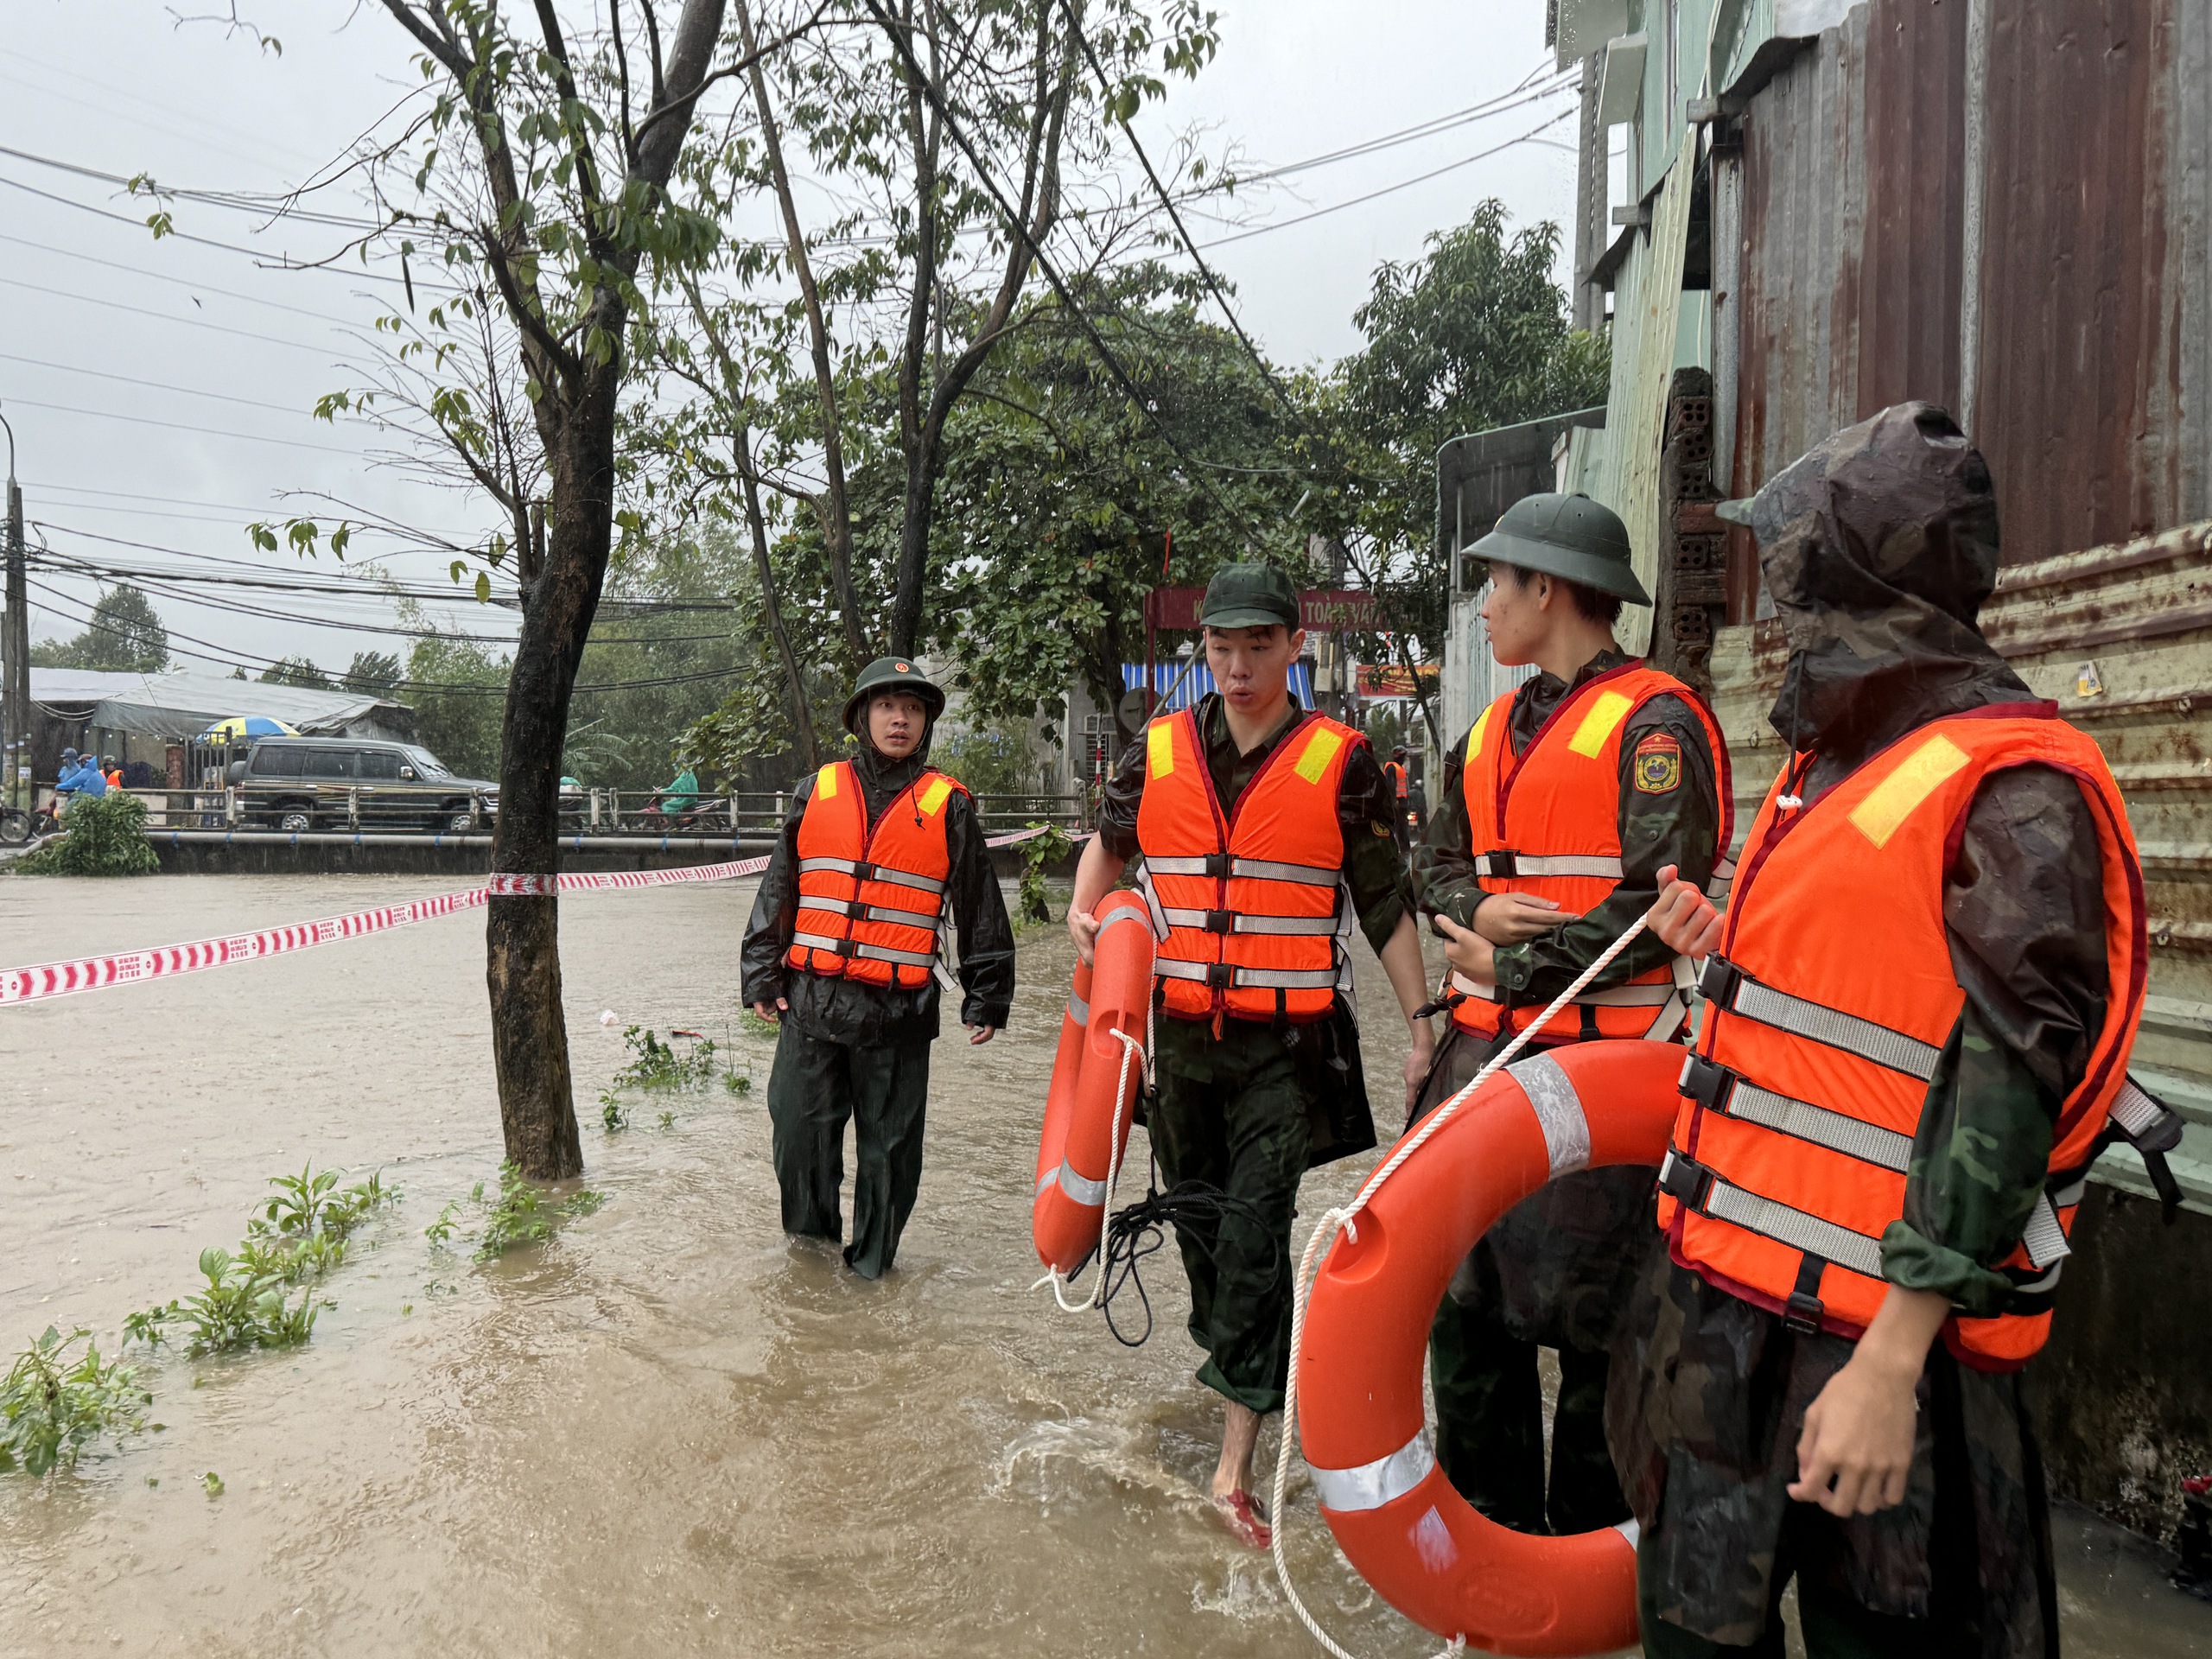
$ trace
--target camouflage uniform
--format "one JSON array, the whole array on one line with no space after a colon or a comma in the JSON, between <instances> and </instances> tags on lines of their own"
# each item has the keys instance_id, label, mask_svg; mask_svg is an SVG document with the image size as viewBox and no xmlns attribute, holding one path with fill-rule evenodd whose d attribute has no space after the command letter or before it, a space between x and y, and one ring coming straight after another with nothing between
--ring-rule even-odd
<instances>
[{"instance_id":1,"label":"camouflage uniform","mask_svg":"<svg viewBox=\"0 0 2212 1659\"><path fill-rule=\"evenodd\" d=\"M1334 1019L1279 1029L1271 1024L1225 1019L1217 1039L1211 1021L1159 1018L1156 1031L1158 1095L1147 1103L1145 1121L1166 1179L1202 1182L1256 1206L1257 1221L1234 1211L1217 1226L1179 1226L1178 1241L1192 1289L1191 1338L1207 1353L1198 1380L1260 1414L1281 1409L1287 1375L1292 1276L1288 1240L1300 1176L1314 1164L1372 1147L1376 1138L1360 1073L1356 1031L1341 1003ZM1389 940L1411 899L1392 834L1395 802L1370 747L1361 743L1344 764L1338 815L1344 842L1343 872L1363 932L1378 951ZM1300 714L1294 699L1286 726L1247 753L1237 753L1217 696L1208 695L1195 712L1217 796L1227 811ZM1135 827L1145 779L1147 745L1135 742L1125 750L1103 794L1099 832L1107 851L1125 861L1140 852Z\"/></svg>"},{"instance_id":2,"label":"camouflage uniform","mask_svg":"<svg viewBox=\"0 0 2212 1659\"><path fill-rule=\"evenodd\" d=\"M1457 1489L1489 1517L1522 1530L1574 1532L1616 1523L1629 1514L1605 1447L1602 1417L1614 1326L1657 1236L1651 1219L1652 1167L1624 1166L1576 1173L1554 1182L1501 1218L1457 1271L1433 1327L1431 1376L1438 1408L1438 1458ZM1499 984L1516 1007L1545 1006L1656 900L1658 869L1672 863L1699 885L1709 878L1720 813L1713 760L1701 722L1681 697L1659 696L1630 715L1622 744L1618 824L1624 875L1613 893L1580 919L1496 956ZM1413 860L1418 904L1467 927L1483 898L1461 783L1465 735L1447 760L1437 810ZM1582 667L1571 684L1542 673L1516 694L1507 729L1518 754L1574 688L1632 659L1606 650ZM1454 1027L1446 1039L1415 1109L1425 1114L1472 1078L1494 1046ZM1672 953L1643 934L1592 983L1602 989L1669 963ZM1557 1349L1562 1381L1554 1425L1548 1494L1537 1349ZM1673 738L1683 762L1671 775L1635 773L1637 743L1654 732ZM1557 1022L1572 1040L1575 1014L1565 1011Z\"/></svg>"},{"instance_id":3,"label":"camouflage uniform","mask_svg":"<svg viewBox=\"0 0 2212 1659\"><path fill-rule=\"evenodd\" d=\"M1610 1443L1643 1530L1638 1574L1649 1654L1781 1653L1777 1605L1795 1574L1811 1656L1939 1652L2015 1659L2057 1653L2056 1596L2042 1470L2021 1374L1975 1371L1936 1344L1919 1386L1918 1437L1904 1503L1844 1520L1787 1498L1804 1410L1853 1352L1846 1338L1791 1334L1779 1321L1662 1256L1654 1262L1624 1325L1607 1408ZM1931 1081L1914 1142L1903 1214L1883 1238L1883 1274L1893 1284L1944 1294L1968 1314L1999 1312L2008 1282L1991 1267L2012 1248L2043 1185L2055 1119L2101 1028L2107 988L2097 838L2078 786L2061 773L2031 765L1992 775L1975 793L1942 895L1952 966L1967 1001ZM1772 723L1810 764L1796 787L1809 804L1864 760L1933 718L2034 698L1974 626L1997 571L1996 516L1986 468L1942 412L1905 404L1836 435L1769 484L1753 505L1766 575L1793 650Z\"/></svg>"}]
</instances>

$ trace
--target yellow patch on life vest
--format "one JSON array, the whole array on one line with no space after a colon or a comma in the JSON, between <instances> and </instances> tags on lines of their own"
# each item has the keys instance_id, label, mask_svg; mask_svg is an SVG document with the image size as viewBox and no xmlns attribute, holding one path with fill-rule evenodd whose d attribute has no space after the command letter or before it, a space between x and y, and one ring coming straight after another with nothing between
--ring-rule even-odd
<instances>
[{"instance_id":1,"label":"yellow patch on life vest","mask_svg":"<svg viewBox=\"0 0 2212 1659\"><path fill-rule=\"evenodd\" d=\"M1485 707L1471 730L1465 752L1464 763L1471 766L1479 757L1483 750L1487 728L1495 704Z\"/></svg>"},{"instance_id":2,"label":"yellow patch on life vest","mask_svg":"<svg viewBox=\"0 0 2212 1659\"><path fill-rule=\"evenodd\" d=\"M1324 726L1318 729L1307 743L1294 767L1296 774L1310 784L1317 784L1343 745L1343 738L1337 731Z\"/></svg>"},{"instance_id":3,"label":"yellow patch on life vest","mask_svg":"<svg viewBox=\"0 0 2212 1659\"><path fill-rule=\"evenodd\" d=\"M932 817L936 816L952 791L953 785L949 779L940 776L932 779L918 798L919 810L926 816Z\"/></svg>"},{"instance_id":4,"label":"yellow patch on life vest","mask_svg":"<svg viewBox=\"0 0 2212 1659\"><path fill-rule=\"evenodd\" d=\"M1614 731L1635 706L1632 699L1617 691L1608 690L1599 694L1582 720L1568 746L1571 752L1586 757L1597 757Z\"/></svg>"},{"instance_id":5,"label":"yellow patch on life vest","mask_svg":"<svg viewBox=\"0 0 2212 1659\"><path fill-rule=\"evenodd\" d=\"M1147 771L1148 779L1166 778L1173 771L1173 750L1172 722L1163 720L1153 723L1147 729Z\"/></svg>"},{"instance_id":6,"label":"yellow patch on life vest","mask_svg":"<svg viewBox=\"0 0 2212 1659\"><path fill-rule=\"evenodd\" d=\"M1883 848L1904 823L1940 785L1969 764L1969 756L1939 732L1920 745L1850 813L1849 821L1878 849Z\"/></svg>"},{"instance_id":7,"label":"yellow patch on life vest","mask_svg":"<svg viewBox=\"0 0 2212 1659\"><path fill-rule=\"evenodd\" d=\"M818 771L815 791L816 798L825 800L834 798L837 791L837 764L830 763L823 766Z\"/></svg>"}]
</instances>

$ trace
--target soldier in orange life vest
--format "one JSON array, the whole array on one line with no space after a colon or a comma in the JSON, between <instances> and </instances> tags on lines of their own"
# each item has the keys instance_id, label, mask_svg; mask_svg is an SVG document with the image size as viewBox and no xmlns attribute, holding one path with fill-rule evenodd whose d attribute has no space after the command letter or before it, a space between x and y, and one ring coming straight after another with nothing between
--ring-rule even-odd
<instances>
[{"instance_id":1,"label":"soldier in orange life vest","mask_svg":"<svg viewBox=\"0 0 2212 1659\"><path fill-rule=\"evenodd\" d=\"M1650 602L1631 568L1626 529L1610 510L1582 495L1536 494L1515 504L1473 550L1491 562L1491 588L1483 610L1496 659L1541 671L1485 709L1448 759L1440 804L1414 861L1418 901L1451 942L1452 1026L1419 1103L1424 1113L1450 1096L1578 976L1656 897L1663 866L1704 882L1726 849L1731 820L1726 745L1701 698L1681 682L1619 652L1612 631L1624 601ZM1617 1167L1567 1175L1504 1216L1457 1272L1431 1332L1439 1459L1452 1483L1490 1518L1525 1531L1580 1532L1617 1523L1629 1515L1605 1441L1604 1405L1615 1323L1656 1241L1649 1210L1653 1168ZM1675 1040L1687 1016L1672 950L1648 938L1632 944L1534 1040L1541 1046L1602 1037ZM1557 1350L1560 1378L1547 1480L1538 1347Z\"/></svg>"},{"instance_id":2,"label":"soldier in orange life vest","mask_svg":"<svg viewBox=\"0 0 2212 1659\"><path fill-rule=\"evenodd\" d=\"M1994 488L1983 459L1942 410L1908 403L1833 435L1725 515L1751 524L1791 653L1771 720L1791 753L1750 830L1725 917L1688 881L1669 884L1651 913L1655 932L1701 963L1702 1017L1656 1206L1669 1251L1655 1259L1628 1318L1607 1414L1616 1459L1641 1523L1638 1581L1646 1653L1688 1659L1782 1649L1781 1595L1794 1574L1809 1659L1846 1655L2056 1656L2059 1643L2048 1512L2019 1369L2044 1344L2073 1208L2108 1124L2155 1139L2162 1110L2127 1083L2126 1067L2144 1003L2145 937L2140 868L2118 789L2095 744L2032 694L1975 626L1999 564Z\"/></svg>"},{"instance_id":3,"label":"soldier in orange life vest","mask_svg":"<svg viewBox=\"0 0 2212 1659\"><path fill-rule=\"evenodd\" d=\"M943 692L911 663L885 658L864 670L844 710L844 724L858 741L851 758L825 765L799 785L758 893L742 947L743 998L765 1019L781 1024L767 1096L785 1232L838 1241L845 1123L855 1122L855 1230L844 1259L861 1276L875 1279L889 1268L917 1197L921 1170L930 1045L938 1033L938 984L954 985L939 960L942 932L957 929L962 1021L979 1045L1007 1024L1015 969L1011 928L969 794L957 781L926 766L931 726L945 704Z\"/></svg>"},{"instance_id":4,"label":"soldier in orange life vest","mask_svg":"<svg viewBox=\"0 0 2212 1659\"><path fill-rule=\"evenodd\" d=\"M1252 1491L1252 1459L1262 1415L1281 1408L1287 1374L1292 1281L1288 1236L1300 1179L1308 1167L1375 1145L1350 997L1350 938L1356 925L1378 954L1413 1033L1407 1096L1427 1069L1433 1040L1421 1007L1424 976L1403 863L1390 836L1395 803L1363 736L1297 704L1287 677L1304 643L1296 592L1280 569L1252 564L1226 566L1210 583L1201 609L1208 663L1219 690L1191 709L1154 719L1119 761L1103 796L1099 830L1079 864L1068 925L1086 960L1096 930L1094 911L1139 852L1157 936L1156 1096L1148 1103L1147 1130L1166 1180L1217 1188L1231 1202L1217 1223L1178 1225L1178 1238L1192 1289L1191 1336L1207 1353L1198 1377L1229 1401L1211 1495L1235 1535L1258 1548L1268 1546L1268 1522Z\"/></svg>"}]
</instances>

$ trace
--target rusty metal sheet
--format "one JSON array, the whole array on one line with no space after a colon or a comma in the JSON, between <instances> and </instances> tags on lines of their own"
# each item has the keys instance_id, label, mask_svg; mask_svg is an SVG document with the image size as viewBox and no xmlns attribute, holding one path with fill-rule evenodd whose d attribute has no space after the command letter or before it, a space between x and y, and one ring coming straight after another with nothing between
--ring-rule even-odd
<instances>
[{"instance_id":1,"label":"rusty metal sheet","mask_svg":"<svg viewBox=\"0 0 2212 1659\"><path fill-rule=\"evenodd\" d=\"M2201 186L2208 134L2179 126L2185 100L2202 97L2178 48L2188 35L2202 47L2204 8L2164 0L2046 0L2034 7L1994 7L1988 35L1986 205L1982 255L1976 435L2001 486L2006 542L2015 556L2037 557L2144 533L2207 511L2201 492L2203 415L2186 410L2185 341L2180 310L2185 249L2177 247L2175 187ZM2184 480L2198 474L2195 499Z\"/></svg>"}]
</instances>

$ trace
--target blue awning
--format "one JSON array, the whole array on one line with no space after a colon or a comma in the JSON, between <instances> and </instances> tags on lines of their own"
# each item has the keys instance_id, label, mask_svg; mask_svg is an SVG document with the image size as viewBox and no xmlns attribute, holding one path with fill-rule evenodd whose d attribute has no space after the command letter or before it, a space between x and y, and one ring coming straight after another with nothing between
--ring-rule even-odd
<instances>
[{"instance_id":1,"label":"blue awning","mask_svg":"<svg viewBox=\"0 0 2212 1659\"><path fill-rule=\"evenodd\" d=\"M1167 662L1155 665L1153 689L1162 701L1160 710L1172 713L1189 707L1217 688L1204 658L1188 662ZM1302 706L1310 709L1315 706L1311 664L1302 659L1291 665L1288 688ZM1143 685L1146 667L1141 664L1123 664L1122 671L1125 691Z\"/></svg>"}]
</instances>

